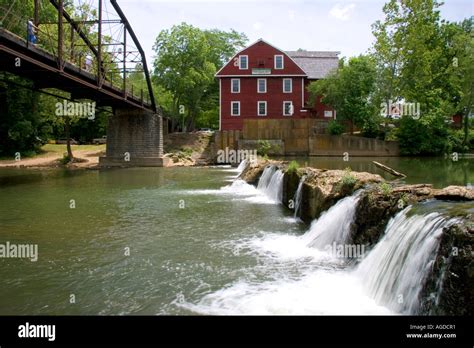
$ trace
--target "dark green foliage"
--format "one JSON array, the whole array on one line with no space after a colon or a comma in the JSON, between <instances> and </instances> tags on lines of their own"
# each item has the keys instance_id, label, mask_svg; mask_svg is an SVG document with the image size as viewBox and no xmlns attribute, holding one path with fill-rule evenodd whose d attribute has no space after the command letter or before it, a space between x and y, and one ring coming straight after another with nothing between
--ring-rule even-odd
<instances>
[{"instance_id":1,"label":"dark green foliage","mask_svg":"<svg viewBox=\"0 0 474 348\"><path fill-rule=\"evenodd\" d=\"M328 125L328 133L332 135L339 135L343 134L345 129L344 125L337 121L333 120L331 120Z\"/></svg>"}]
</instances>

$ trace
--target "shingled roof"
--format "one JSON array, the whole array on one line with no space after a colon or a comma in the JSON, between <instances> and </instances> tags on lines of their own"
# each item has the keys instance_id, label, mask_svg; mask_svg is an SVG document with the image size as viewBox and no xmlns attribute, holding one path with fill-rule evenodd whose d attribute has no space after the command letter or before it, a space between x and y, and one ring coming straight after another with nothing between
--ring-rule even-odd
<instances>
[{"instance_id":1,"label":"shingled roof","mask_svg":"<svg viewBox=\"0 0 474 348\"><path fill-rule=\"evenodd\" d=\"M311 51L300 50L296 51L286 51L285 53L291 57L305 72L308 76L309 79L320 79L324 78L332 71L338 67L339 60L338 55L341 52L331 51Z\"/></svg>"}]
</instances>

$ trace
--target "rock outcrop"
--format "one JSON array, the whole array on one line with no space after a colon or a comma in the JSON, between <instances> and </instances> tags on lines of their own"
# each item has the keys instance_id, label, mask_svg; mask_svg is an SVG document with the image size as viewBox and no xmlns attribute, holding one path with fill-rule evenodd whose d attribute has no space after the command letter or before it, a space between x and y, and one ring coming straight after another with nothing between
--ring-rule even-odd
<instances>
[{"instance_id":1,"label":"rock outcrop","mask_svg":"<svg viewBox=\"0 0 474 348\"><path fill-rule=\"evenodd\" d=\"M439 250L420 295L420 314L429 315L468 315L474 313L474 217L472 204L468 201L474 201L474 189L458 186L451 186L441 189L435 189L429 184L407 185L386 182L377 174L355 172L348 170L330 170L310 168L301 168L288 170L288 162L266 161L248 165L241 175L241 179L255 185L267 165L277 166L285 172L282 203L290 208L301 178L306 176L302 187L301 218L308 223L317 218L339 200L353 193L360 188L364 188L360 195L351 234L348 243L372 247L379 241L390 219L407 206L429 200L450 201L457 202L455 207L448 204L444 212L447 216L456 217L456 221L443 231L440 241ZM459 206L464 204L468 209Z\"/></svg>"}]
</instances>

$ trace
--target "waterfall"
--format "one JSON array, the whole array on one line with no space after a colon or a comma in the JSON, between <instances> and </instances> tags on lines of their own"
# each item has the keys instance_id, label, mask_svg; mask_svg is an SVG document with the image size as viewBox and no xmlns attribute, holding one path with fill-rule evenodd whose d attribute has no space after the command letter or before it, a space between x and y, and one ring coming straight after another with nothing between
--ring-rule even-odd
<instances>
[{"instance_id":1,"label":"waterfall","mask_svg":"<svg viewBox=\"0 0 474 348\"><path fill-rule=\"evenodd\" d=\"M308 232L306 232L303 238L308 246L315 247L319 249L324 249L334 243L341 244L346 243L351 231L351 227L355 214L357 204L361 191L358 191L352 195L340 200L328 210L322 213L318 219L313 221Z\"/></svg>"},{"instance_id":2,"label":"waterfall","mask_svg":"<svg viewBox=\"0 0 474 348\"><path fill-rule=\"evenodd\" d=\"M306 178L306 176L304 176L300 179L297 190L294 197L294 205L295 203L294 210L294 217L295 219L299 217L299 214L301 206L302 196L302 192L303 184Z\"/></svg>"},{"instance_id":3,"label":"waterfall","mask_svg":"<svg viewBox=\"0 0 474 348\"><path fill-rule=\"evenodd\" d=\"M284 173L275 166L267 166L264 170L259 180L258 184L257 189L263 193L269 198L274 201L278 203L282 203L283 189L283 181Z\"/></svg>"},{"instance_id":4,"label":"waterfall","mask_svg":"<svg viewBox=\"0 0 474 348\"><path fill-rule=\"evenodd\" d=\"M239 165L237 168L238 174L239 175L245 170L248 164L248 162L245 158Z\"/></svg>"},{"instance_id":5,"label":"waterfall","mask_svg":"<svg viewBox=\"0 0 474 348\"><path fill-rule=\"evenodd\" d=\"M448 220L436 212L422 215L409 215L411 207L407 207L390 220L382 238L364 260L360 263L355 272L367 289L368 293L379 303L399 313L410 314L416 314L419 306L419 294L422 289L439 247L439 239L444 228L450 225L455 220Z\"/></svg>"},{"instance_id":6,"label":"waterfall","mask_svg":"<svg viewBox=\"0 0 474 348\"><path fill-rule=\"evenodd\" d=\"M276 169L276 167L274 166L267 166L264 170L258 182L258 184L257 189L262 190L266 188L267 188L272 176L274 173Z\"/></svg>"}]
</instances>

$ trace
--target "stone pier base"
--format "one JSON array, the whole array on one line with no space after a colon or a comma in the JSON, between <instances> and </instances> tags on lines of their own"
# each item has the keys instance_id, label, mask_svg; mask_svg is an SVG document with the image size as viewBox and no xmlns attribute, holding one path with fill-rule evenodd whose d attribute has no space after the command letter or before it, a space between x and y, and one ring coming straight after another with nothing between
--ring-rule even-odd
<instances>
[{"instance_id":1,"label":"stone pier base","mask_svg":"<svg viewBox=\"0 0 474 348\"><path fill-rule=\"evenodd\" d=\"M163 157L163 121L161 116L148 111L132 109L116 109L113 116L109 117L108 122L106 153L106 157L100 157L99 162L100 166L105 167L121 167L144 166L166 166L169 159Z\"/></svg>"}]
</instances>

